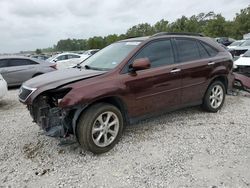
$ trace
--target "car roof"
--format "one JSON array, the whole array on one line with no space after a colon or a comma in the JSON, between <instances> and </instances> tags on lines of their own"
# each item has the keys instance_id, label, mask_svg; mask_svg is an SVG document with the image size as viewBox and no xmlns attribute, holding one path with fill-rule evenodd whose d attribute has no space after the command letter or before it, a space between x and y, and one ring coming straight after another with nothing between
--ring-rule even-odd
<instances>
[{"instance_id":1,"label":"car roof","mask_svg":"<svg viewBox=\"0 0 250 188\"><path fill-rule=\"evenodd\" d=\"M75 55L79 55L79 54L72 52L62 52L64 53L57 54L55 54L59 56L62 55L67 55L71 54Z\"/></svg>"},{"instance_id":2,"label":"car roof","mask_svg":"<svg viewBox=\"0 0 250 188\"><path fill-rule=\"evenodd\" d=\"M201 38L205 39L210 37L201 36L203 35L199 34L193 34L192 36L192 33L167 33L161 32L163 33L158 33L154 35L150 36L141 37L137 37L126 39L119 41L120 42L125 42L140 41L140 42L145 41L149 39L164 38L176 37L178 38L182 37L189 38L193 38L197 39L198 38L203 39Z\"/></svg>"},{"instance_id":3,"label":"car roof","mask_svg":"<svg viewBox=\"0 0 250 188\"><path fill-rule=\"evenodd\" d=\"M0 59L31 59L34 60L31 58L26 56L14 55L9 55L5 56L0 56Z\"/></svg>"},{"instance_id":4,"label":"car roof","mask_svg":"<svg viewBox=\"0 0 250 188\"><path fill-rule=\"evenodd\" d=\"M13 55L9 55L7 56L0 56L0 60L5 59L26 59L36 62L40 64L42 63L46 63L47 62L39 59L38 59L30 57L24 56Z\"/></svg>"},{"instance_id":5,"label":"car roof","mask_svg":"<svg viewBox=\"0 0 250 188\"><path fill-rule=\"evenodd\" d=\"M138 37L130 38L119 41L120 42L126 42L139 41L144 41L150 38L149 36L144 36L146 37Z\"/></svg>"}]
</instances>

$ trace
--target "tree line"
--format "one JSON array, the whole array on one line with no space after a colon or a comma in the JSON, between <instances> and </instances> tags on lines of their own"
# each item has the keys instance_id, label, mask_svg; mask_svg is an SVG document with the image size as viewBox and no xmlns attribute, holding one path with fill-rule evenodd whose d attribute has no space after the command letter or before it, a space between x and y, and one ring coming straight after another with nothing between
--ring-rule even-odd
<instances>
[{"instance_id":1,"label":"tree line","mask_svg":"<svg viewBox=\"0 0 250 188\"><path fill-rule=\"evenodd\" d=\"M153 26L148 23L142 23L134 26L128 29L125 34L118 35L116 34L112 34L104 37L100 36L96 36L85 39L66 39L58 41L54 47L41 50L44 52L59 51L75 51L93 49L100 49L116 41L128 38L143 36L147 36L152 35L159 32L188 32L201 33L207 36L212 37L221 37L221 36L234 38L237 39L242 39L243 34L250 33L250 5L246 8L241 10L240 13L237 13L232 21L226 19L220 14L215 14L214 12L202 13L189 17L183 16L175 21L173 22L163 19L157 22Z\"/></svg>"}]
</instances>

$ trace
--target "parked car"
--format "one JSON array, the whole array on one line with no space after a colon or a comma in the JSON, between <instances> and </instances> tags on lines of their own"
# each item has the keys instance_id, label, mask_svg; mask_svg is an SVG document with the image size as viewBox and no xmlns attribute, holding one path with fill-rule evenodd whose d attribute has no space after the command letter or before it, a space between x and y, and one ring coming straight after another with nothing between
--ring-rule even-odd
<instances>
[{"instance_id":1,"label":"parked car","mask_svg":"<svg viewBox=\"0 0 250 188\"><path fill-rule=\"evenodd\" d=\"M83 53L85 55L91 56L98 52L100 50L98 49L90 49L92 50L88 50Z\"/></svg>"},{"instance_id":2,"label":"parked car","mask_svg":"<svg viewBox=\"0 0 250 188\"><path fill-rule=\"evenodd\" d=\"M247 51L250 50L250 39L245 40L240 46L234 48L234 56L237 56L238 57L243 54Z\"/></svg>"},{"instance_id":3,"label":"parked car","mask_svg":"<svg viewBox=\"0 0 250 188\"><path fill-rule=\"evenodd\" d=\"M160 33L149 37L135 38L124 40L111 44L84 61L85 66L53 72L39 78L34 78L24 83L20 91L19 100L27 105L33 119L49 136L56 136L63 137L73 133L82 147L94 153L101 153L109 151L118 141L122 134L124 126L135 123L139 120L151 117L158 114L188 106L202 105L204 109L210 112L217 112L223 105L226 93L232 86L233 75L232 71L233 63L230 53L210 38L198 35L171 33Z\"/></svg>"},{"instance_id":4,"label":"parked car","mask_svg":"<svg viewBox=\"0 0 250 188\"><path fill-rule=\"evenodd\" d=\"M45 61L46 60L50 57L46 55L33 55L29 57L34 58Z\"/></svg>"},{"instance_id":5,"label":"parked car","mask_svg":"<svg viewBox=\"0 0 250 188\"><path fill-rule=\"evenodd\" d=\"M236 40L228 37L219 37L214 39L219 43L224 45L227 46L234 42Z\"/></svg>"},{"instance_id":6,"label":"parked car","mask_svg":"<svg viewBox=\"0 0 250 188\"><path fill-rule=\"evenodd\" d=\"M84 56L86 55L82 55L74 53L63 53L53 56L46 61L48 61L52 63L56 63L56 65L57 69L61 69L73 67L78 64L82 62L83 60L87 58L87 57Z\"/></svg>"},{"instance_id":7,"label":"parked car","mask_svg":"<svg viewBox=\"0 0 250 188\"><path fill-rule=\"evenodd\" d=\"M5 96L8 90L7 87L7 83L3 78L1 74L0 75L0 99Z\"/></svg>"},{"instance_id":8,"label":"parked car","mask_svg":"<svg viewBox=\"0 0 250 188\"><path fill-rule=\"evenodd\" d=\"M245 75L250 76L250 50L249 50L246 52L237 59L234 63L235 71L241 74Z\"/></svg>"},{"instance_id":9,"label":"parked car","mask_svg":"<svg viewBox=\"0 0 250 188\"><path fill-rule=\"evenodd\" d=\"M84 60L88 58L93 55L99 51L99 49L93 49L85 51L82 55L83 59Z\"/></svg>"},{"instance_id":10,"label":"parked car","mask_svg":"<svg viewBox=\"0 0 250 188\"><path fill-rule=\"evenodd\" d=\"M244 40L238 40L234 42L227 46L229 49L233 49L239 46L244 42L246 41Z\"/></svg>"},{"instance_id":11,"label":"parked car","mask_svg":"<svg viewBox=\"0 0 250 188\"><path fill-rule=\"evenodd\" d=\"M5 57L0 57L0 73L6 81L8 84L8 86L16 86L21 85L21 84L29 79L42 74L56 70L55 68L55 64L53 64L43 61L40 60L27 57L11 56L7 56Z\"/></svg>"}]
</instances>

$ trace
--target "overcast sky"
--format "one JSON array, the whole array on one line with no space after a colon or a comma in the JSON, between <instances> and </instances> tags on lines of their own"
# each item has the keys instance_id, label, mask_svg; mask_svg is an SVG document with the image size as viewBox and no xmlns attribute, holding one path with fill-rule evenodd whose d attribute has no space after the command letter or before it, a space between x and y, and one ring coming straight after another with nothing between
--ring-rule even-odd
<instances>
[{"instance_id":1,"label":"overcast sky","mask_svg":"<svg viewBox=\"0 0 250 188\"><path fill-rule=\"evenodd\" d=\"M128 28L137 24L146 22L152 24L162 19L173 21L183 15L189 16L203 12L213 11L216 13L220 13L227 19L232 19L240 9L245 8L250 4L249 0L211 0L207 1L201 0L141 0L76 0L0 0L0 53L7 52L18 52L21 50L34 50L37 48L44 48L53 46L59 39L74 38L88 38L96 35L103 36L114 33L118 34L125 33Z\"/></svg>"}]
</instances>

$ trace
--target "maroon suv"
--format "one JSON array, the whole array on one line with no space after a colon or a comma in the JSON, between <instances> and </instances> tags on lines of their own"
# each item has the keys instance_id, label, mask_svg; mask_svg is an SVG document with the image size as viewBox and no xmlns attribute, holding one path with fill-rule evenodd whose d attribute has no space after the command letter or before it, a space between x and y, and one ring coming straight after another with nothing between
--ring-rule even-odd
<instances>
[{"instance_id":1,"label":"maroon suv","mask_svg":"<svg viewBox=\"0 0 250 188\"><path fill-rule=\"evenodd\" d=\"M113 43L100 51L74 68L57 71L36 77L24 83L20 89L19 99L27 106L34 121L50 136L63 137L73 133L82 147L94 153L101 153L109 151L118 141L125 126L135 122L158 114L188 106L202 105L205 110L216 113L223 105L226 92L231 88L233 76L232 71L233 62L230 54L212 39L198 35L170 33L160 33L150 37L137 38L129 39Z\"/></svg>"}]
</instances>

